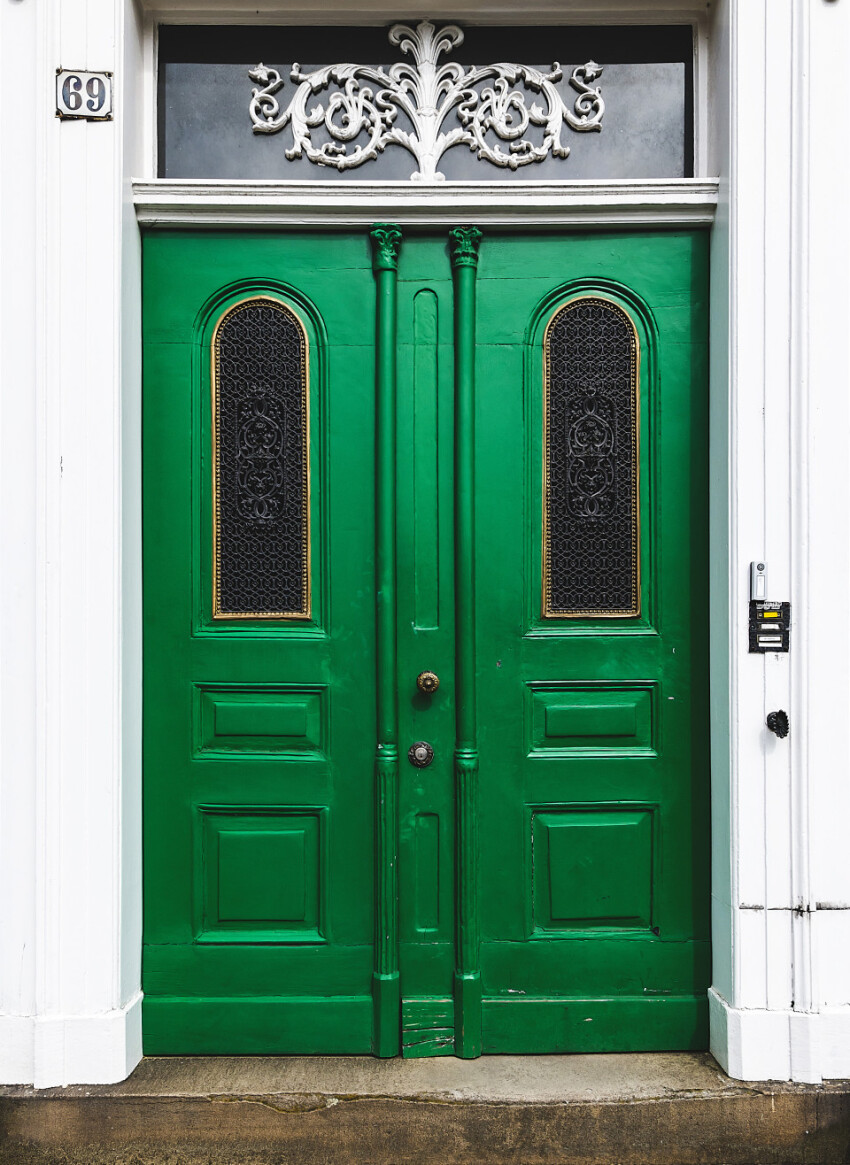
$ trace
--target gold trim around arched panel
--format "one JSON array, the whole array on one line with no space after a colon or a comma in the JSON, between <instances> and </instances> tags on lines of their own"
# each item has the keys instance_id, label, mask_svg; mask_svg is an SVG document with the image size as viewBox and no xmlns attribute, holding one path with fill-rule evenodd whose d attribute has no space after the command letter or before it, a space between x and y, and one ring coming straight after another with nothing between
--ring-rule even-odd
<instances>
[{"instance_id":1,"label":"gold trim around arched panel","mask_svg":"<svg viewBox=\"0 0 850 1165\"><path fill-rule=\"evenodd\" d=\"M564 619L587 618L633 618L641 614L640 428L640 342L636 326L630 315L620 304L604 295L592 293L578 295L562 302L552 311L544 331L543 344L543 479L542 499L543 519L541 599L542 618ZM551 411L550 407L551 371L550 341L552 329L561 316L585 302L602 305L627 323L630 336L631 361L629 369L632 430L631 435L631 515L632 559L630 573L631 605L613 609L590 605L556 606L551 602L551 541L552 537L550 508L551 482Z\"/></svg>"},{"instance_id":2,"label":"gold trim around arched panel","mask_svg":"<svg viewBox=\"0 0 850 1165\"><path fill-rule=\"evenodd\" d=\"M258 620L311 618L311 483L310 460L310 347L307 331L301 319L290 305L272 296L260 294L251 296L232 304L221 314L214 327L210 349L211 433L212 451L212 615L214 619L253 619ZM221 373L221 335L228 322L252 304L269 304L296 324L301 338L301 362L300 385L304 421L301 436L302 461L301 538L300 568L302 592L302 603L299 610L259 611L255 610L229 611L221 608L221 501L220 444L219 433Z\"/></svg>"}]
</instances>

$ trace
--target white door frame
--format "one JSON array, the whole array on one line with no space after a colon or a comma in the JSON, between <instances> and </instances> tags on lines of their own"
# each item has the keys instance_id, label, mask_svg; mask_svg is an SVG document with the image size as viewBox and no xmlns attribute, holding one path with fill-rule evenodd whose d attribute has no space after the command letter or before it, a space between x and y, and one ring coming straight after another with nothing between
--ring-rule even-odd
<instances>
[{"instance_id":1,"label":"white door frame","mask_svg":"<svg viewBox=\"0 0 850 1165\"><path fill-rule=\"evenodd\" d=\"M0 533L6 551L0 586L0 1080L44 1085L120 1081L140 1058L141 778L140 250L132 178L142 217L174 212L176 192L153 183L154 19L244 23L248 2L165 0L141 14L131 0L64 0L61 5L4 6L4 44L15 44L0 73L0 97L11 109L23 91L34 94L26 119L5 118L10 146L3 159L2 367L4 395L0 411ZM667 213L711 214L713 195L704 178L719 174L711 288L711 589L712 697L705 716L713 753L713 928L712 1051L732 1075L813 1080L850 1073L850 871L844 838L850 807L848 636L832 602L847 599L848 549L845 516L850 498L850 290L850 238L842 208L850 170L822 111L850 108L848 5L829 0L718 0L700 25L697 82L697 181L655 199L635 190L628 212L608 185L538 192L538 215L595 215ZM793 601L791 655L750 657L746 641L747 565L763 556L769 564L771 596ZM109 124L60 123L53 117L52 77L60 64L115 72L116 118ZM706 4L551 1L523 18L570 23L691 20ZM252 20L386 22L386 5L326 5L318 12L273 0L251 0ZM221 214L228 197L255 215L283 213L282 192L229 192L210 182L205 213ZM430 16L485 21L486 2L439 0ZM778 706L790 711L792 735L781 743L764 730L765 713Z\"/></svg>"}]
</instances>

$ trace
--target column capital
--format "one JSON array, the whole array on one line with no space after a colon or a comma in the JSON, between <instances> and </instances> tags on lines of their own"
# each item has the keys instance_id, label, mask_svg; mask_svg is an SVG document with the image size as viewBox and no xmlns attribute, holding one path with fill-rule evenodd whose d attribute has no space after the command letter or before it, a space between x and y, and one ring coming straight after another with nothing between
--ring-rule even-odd
<instances>
[{"instance_id":1,"label":"column capital","mask_svg":"<svg viewBox=\"0 0 850 1165\"><path fill-rule=\"evenodd\" d=\"M373 249L373 267L374 271L383 270L396 270L402 237L402 231L397 224L380 223L374 225L370 233Z\"/></svg>"},{"instance_id":2,"label":"column capital","mask_svg":"<svg viewBox=\"0 0 850 1165\"><path fill-rule=\"evenodd\" d=\"M477 267L478 259L478 254L482 233L478 227L472 226L450 228L449 234L452 262L453 267L470 266Z\"/></svg>"}]
</instances>

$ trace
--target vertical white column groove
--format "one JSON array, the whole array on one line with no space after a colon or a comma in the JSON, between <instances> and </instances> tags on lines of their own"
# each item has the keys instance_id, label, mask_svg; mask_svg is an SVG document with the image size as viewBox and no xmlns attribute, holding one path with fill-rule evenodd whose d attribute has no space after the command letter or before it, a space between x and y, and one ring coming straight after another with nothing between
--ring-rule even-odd
<instances>
[{"instance_id":1,"label":"vertical white column groove","mask_svg":"<svg viewBox=\"0 0 850 1165\"><path fill-rule=\"evenodd\" d=\"M54 129L49 107L51 84L49 61L55 56L54 19L49 5L38 6L38 45L35 65L37 81L35 142L37 158L36 202L38 219L34 241L36 273L36 354L34 363L36 406L36 501L38 517L36 544L37 605L35 646L37 683L36 704L36 822L34 879L36 894L35 991L35 1016L44 1014L55 992L50 981L50 970L57 963L54 936L57 923L50 888L60 872L56 867L61 859L61 839L51 830L53 810L49 774L55 766L54 736L50 722L54 703L51 678L50 648L54 635L51 585L59 530L52 507L51 466L56 453L53 447L53 415L47 401L48 387L55 369L54 345L48 336L49 296L48 256L54 245L55 215L51 213L48 195L54 180L50 142ZM37 1064L41 1054L34 1028L34 1060ZM55 958L44 957L53 949Z\"/></svg>"},{"instance_id":2,"label":"vertical white column groove","mask_svg":"<svg viewBox=\"0 0 850 1165\"><path fill-rule=\"evenodd\" d=\"M815 971L811 921L809 788L811 775L808 716L809 684L809 489L808 466L810 442L809 421L809 186L811 175L809 151L809 120L813 114L809 103L810 17L808 4L792 5L792 107L791 136L791 300L790 357L792 390L791 401L791 459L792 469L791 514L794 635L792 682L792 731L789 738L792 752L791 859L793 922L793 1010L807 1013L816 1009ZM795 1043L792 1036L792 1070L795 1079L806 1079L812 1074L804 1064L794 1064Z\"/></svg>"}]
</instances>

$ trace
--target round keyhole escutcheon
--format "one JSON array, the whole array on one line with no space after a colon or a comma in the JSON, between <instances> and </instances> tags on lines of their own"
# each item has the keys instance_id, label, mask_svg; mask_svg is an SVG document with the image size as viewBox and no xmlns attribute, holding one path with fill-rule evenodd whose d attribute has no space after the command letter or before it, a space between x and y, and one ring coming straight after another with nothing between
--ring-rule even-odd
<instances>
[{"instance_id":1,"label":"round keyhole escutcheon","mask_svg":"<svg viewBox=\"0 0 850 1165\"><path fill-rule=\"evenodd\" d=\"M413 766L420 768L424 768L431 764L434 756L434 751L432 747L429 743L422 741L412 744L408 751L408 759Z\"/></svg>"},{"instance_id":2,"label":"round keyhole escutcheon","mask_svg":"<svg viewBox=\"0 0 850 1165\"><path fill-rule=\"evenodd\" d=\"M422 693L430 695L438 690L440 683L439 677L433 671L423 671L417 677L416 683L418 688Z\"/></svg>"}]
</instances>

